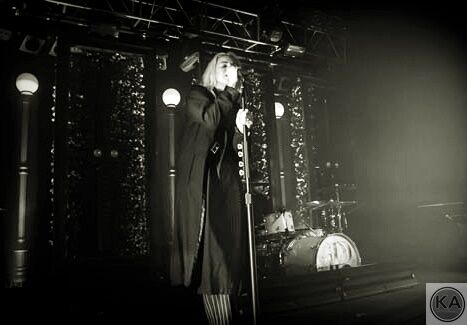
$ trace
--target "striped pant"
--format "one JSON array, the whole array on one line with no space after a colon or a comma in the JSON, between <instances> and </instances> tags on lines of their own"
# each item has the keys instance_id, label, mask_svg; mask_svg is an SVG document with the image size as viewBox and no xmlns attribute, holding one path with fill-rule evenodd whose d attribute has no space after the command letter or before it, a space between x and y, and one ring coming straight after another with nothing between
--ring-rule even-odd
<instances>
[{"instance_id":1,"label":"striped pant","mask_svg":"<svg viewBox=\"0 0 467 325\"><path fill-rule=\"evenodd\" d=\"M232 324L232 311L230 299L229 295L223 294L203 294L203 298L204 306L207 318L210 325L217 325Z\"/></svg>"}]
</instances>

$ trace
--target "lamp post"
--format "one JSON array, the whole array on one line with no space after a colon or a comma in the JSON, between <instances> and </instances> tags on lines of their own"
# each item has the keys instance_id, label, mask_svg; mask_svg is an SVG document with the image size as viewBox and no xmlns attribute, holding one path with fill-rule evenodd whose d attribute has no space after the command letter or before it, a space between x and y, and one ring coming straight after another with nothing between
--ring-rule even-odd
<instances>
[{"instance_id":1,"label":"lamp post","mask_svg":"<svg viewBox=\"0 0 467 325\"><path fill-rule=\"evenodd\" d=\"M279 170L280 183L281 201L281 209L285 209L286 205L286 201L285 178L284 164L283 141L283 134L282 119L281 119L284 114L285 110L283 104L279 102L275 102L275 114L277 122L276 125L277 125L278 145Z\"/></svg>"},{"instance_id":2,"label":"lamp post","mask_svg":"<svg viewBox=\"0 0 467 325\"><path fill-rule=\"evenodd\" d=\"M169 152L169 171L168 175L169 179L169 207L170 229L170 246L172 246L174 226L175 212L175 182L176 178L175 159L175 110L181 99L180 94L178 90L173 88L168 88L163 92L162 99L164 103L168 109L169 132L168 136Z\"/></svg>"},{"instance_id":3,"label":"lamp post","mask_svg":"<svg viewBox=\"0 0 467 325\"><path fill-rule=\"evenodd\" d=\"M13 250L13 255L14 271L11 283L13 287L21 287L25 285L29 250L27 245L26 224L30 216L31 209L30 208L31 203L28 199L28 178L30 182L30 148L29 144L31 137L30 133L33 97L38 88L39 84L37 78L33 75L29 73L21 73L16 80L16 86L20 93L19 110L19 155L17 162L18 177L17 210L17 221L17 228Z\"/></svg>"}]
</instances>

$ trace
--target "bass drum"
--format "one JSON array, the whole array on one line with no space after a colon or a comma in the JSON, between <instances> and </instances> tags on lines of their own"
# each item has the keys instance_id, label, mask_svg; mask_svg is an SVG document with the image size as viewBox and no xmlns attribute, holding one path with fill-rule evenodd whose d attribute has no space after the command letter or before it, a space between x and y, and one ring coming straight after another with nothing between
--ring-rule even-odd
<instances>
[{"instance_id":1,"label":"bass drum","mask_svg":"<svg viewBox=\"0 0 467 325\"><path fill-rule=\"evenodd\" d=\"M308 274L312 272L339 269L345 267L355 267L361 265L361 258L358 250L355 244L349 237L342 233L335 233L320 237L309 235L301 235L294 238L284 246L281 252L281 262L286 275Z\"/></svg>"}]
</instances>

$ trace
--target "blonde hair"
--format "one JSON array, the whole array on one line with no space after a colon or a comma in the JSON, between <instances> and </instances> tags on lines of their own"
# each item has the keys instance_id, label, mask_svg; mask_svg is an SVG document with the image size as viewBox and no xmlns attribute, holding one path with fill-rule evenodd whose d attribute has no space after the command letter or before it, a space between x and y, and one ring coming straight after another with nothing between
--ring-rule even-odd
<instances>
[{"instance_id":1,"label":"blonde hair","mask_svg":"<svg viewBox=\"0 0 467 325\"><path fill-rule=\"evenodd\" d=\"M219 52L210 60L205 69L202 75L200 85L205 87L212 91L215 87L217 83L216 74L216 67L219 57L229 57L232 61L234 65L240 67L240 61L234 53L230 52ZM242 82L237 82L236 88L240 91L239 87L241 87L241 83ZM241 80L240 72L239 74L239 81Z\"/></svg>"}]
</instances>

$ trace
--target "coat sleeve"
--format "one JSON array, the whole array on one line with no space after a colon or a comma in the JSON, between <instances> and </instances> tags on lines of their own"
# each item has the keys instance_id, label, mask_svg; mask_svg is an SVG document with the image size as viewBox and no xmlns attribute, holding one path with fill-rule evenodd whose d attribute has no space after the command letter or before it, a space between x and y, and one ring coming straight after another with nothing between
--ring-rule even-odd
<instances>
[{"instance_id":1,"label":"coat sleeve","mask_svg":"<svg viewBox=\"0 0 467 325\"><path fill-rule=\"evenodd\" d=\"M213 131L216 129L219 124L221 117L221 113L219 109L215 103L214 95L209 92L206 88L199 86L193 86L193 87L187 97L187 118L191 121L193 121L202 125L207 129Z\"/></svg>"},{"instance_id":2,"label":"coat sleeve","mask_svg":"<svg viewBox=\"0 0 467 325\"><path fill-rule=\"evenodd\" d=\"M240 94L235 88L229 87L227 86L224 91L219 92L217 97L217 101L219 105L220 109L222 113L222 117L224 124L229 129L235 129L235 122L240 100L241 99Z\"/></svg>"},{"instance_id":3,"label":"coat sleeve","mask_svg":"<svg viewBox=\"0 0 467 325\"><path fill-rule=\"evenodd\" d=\"M220 92L218 96L218 100L220 108L222 112L223 120L228 129L230 129L233 134L232 141L233 150L237 150L237 145L243 142L243 135L236 126L236 116L240 105L241 95L239 91L234 88L227 86L224 91Z\"/></svg>"}]
</instances>

